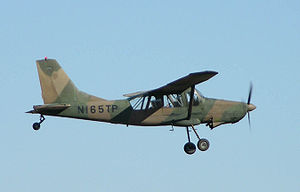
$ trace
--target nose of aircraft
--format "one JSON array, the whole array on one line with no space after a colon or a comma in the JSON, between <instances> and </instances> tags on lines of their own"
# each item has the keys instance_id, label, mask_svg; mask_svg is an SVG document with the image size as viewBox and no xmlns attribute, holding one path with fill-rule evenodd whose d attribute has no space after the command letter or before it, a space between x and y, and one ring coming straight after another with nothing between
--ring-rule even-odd
<instances>
[{"instance_id":1,"label":"nose of aircraft","mask_svg":"<svg viewBox=\"0 0 300 192\"><path fill-rule=\"evenodd\" d=\"M252 111L256 109L256 106L252 104L248 104L248 111Z\"/></svg>"}]
</instances>

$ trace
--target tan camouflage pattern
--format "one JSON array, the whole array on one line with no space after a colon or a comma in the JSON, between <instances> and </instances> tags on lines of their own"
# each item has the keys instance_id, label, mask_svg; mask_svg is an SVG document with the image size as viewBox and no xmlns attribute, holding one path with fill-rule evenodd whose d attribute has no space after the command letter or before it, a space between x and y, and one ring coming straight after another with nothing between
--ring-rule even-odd
<instances>
[{"instance_id":1,"label":"tan camouflage pattern","mask_svg":"<svg viewBox=\"0 0 300 192\"><path fill-rule=\"evenodd\" d=\"M236 123L244 117L248 111L255 109L255 107L247 105L246 103L213 99L207 98L200 96L200 101L197 105L193 105L192 110L191 118L187 120L188 112L188 103L189 99L186 93L191 93L189 88L181 94L183 101L183 106L177 107L168 107L150 108L143 110L142 109L136 110L132 107L130 102L131 98L120 100L106 100L83 92L76 88L74 84L55 59L45 59L36 61L39 77L44 105L35 105L30 113L38 113L43 115L47 115L82 119L130 125L156 126L163 125L185 126L196 125L204 123L213 128L222 124L229 123Z\"/></svg>"}]
</instances>

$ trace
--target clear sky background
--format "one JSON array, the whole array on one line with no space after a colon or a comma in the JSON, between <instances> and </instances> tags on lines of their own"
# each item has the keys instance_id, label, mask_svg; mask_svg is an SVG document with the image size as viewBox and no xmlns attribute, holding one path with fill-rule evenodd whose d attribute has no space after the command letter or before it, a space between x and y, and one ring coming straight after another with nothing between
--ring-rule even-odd
<instances>
[{"instance_id":1,"label":"clear sky background","mask_svg":"<svg viewBox=\"0 0 300 192\"><path fill-rule=\"evenodd\" d=\"M270 191L277 192L281 191L300 192L300 114L299 109L300 89L300 0L244 0L139 1L70 1L21 1L11 0L0 3L0 41L1 63L0 78L1 82L0 165L0 191L10 192L21 191L30 192L41 191L45 192L60 191L127 191L131 192L176 191ZM32 123L38 121L39 115L24 114L35 104L42 104L41 92L35 62L45 56L57 59L74 83L84 91L108 99L119 99L126 93L156 88L192 72L211 70L219 71L218 75L196 87L207 97L220 98L241 101L247 101L250 80L254 85L252 101L258 108L251 113L252 131L249 131L247 117L234 125L224 125L211 130L203 125L197 127L200 136L209 139L211 146L207 152L197 152L190 156L184 154L183 147L187 140L185 129L176 127L174 132L169 131L170 127L146 127L117 125L63 118L47 117L40 130L36 132L32 128ZM192 139L196 143L198 139L193 135Z\"/></svg>"}]
</instances>

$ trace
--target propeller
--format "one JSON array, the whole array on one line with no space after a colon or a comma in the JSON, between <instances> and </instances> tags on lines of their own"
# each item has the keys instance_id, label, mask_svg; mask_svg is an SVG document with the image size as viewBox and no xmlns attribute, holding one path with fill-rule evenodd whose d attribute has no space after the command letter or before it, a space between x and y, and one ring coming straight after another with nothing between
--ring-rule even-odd
<instances>
[{"instance_id":1,"label":"propeller","mask_svg":"<svg viewBox=\"0 0 300 192\"><path fill-rule=\"evenodd\" d=\"M247 106L248 108L247 109L248 117L249 129L251 132L251 126L250 113L248 113L256 108L257 107L250 103L251 101L253 86L252 82L251 81L250 85L248 97Z\"/></svg>"}]
</instances>

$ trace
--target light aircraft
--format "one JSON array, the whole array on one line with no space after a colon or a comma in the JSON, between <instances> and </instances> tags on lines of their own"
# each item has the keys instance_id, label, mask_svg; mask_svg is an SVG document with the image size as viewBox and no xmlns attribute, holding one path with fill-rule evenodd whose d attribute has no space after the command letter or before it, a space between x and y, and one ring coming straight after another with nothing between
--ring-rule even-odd
<instances>
[{"instance_id":1,"label":"light aircraft","mask_svg":"<svg viewBox=\"0 0 300 192\"><path fill-rule=\"evenodd\" d=\"M33 130L39 130L41 123L45 120L44 115L64 117L105 122L117 124L144 126L164 126L168 125L173 126L185 127L187 133L188 141L184 146L184 151L188 154L193 154L196 150L196 145L191 142L189 126L198 138L197 146L199 150L206 151L209 147L209 141L199 136L194 126L201 124L205 124L212 129L222 124L235 123L239 121L248 113L249 126L250 124L250 117L249 112L257 107L250 103L252 92L252 86L251 84L247 103L214 99L202 96L194 86L209 79L217 74L217 72L211 71L207 71L192 73L159 88L147 91L125 94L126 99L120 100L108 100L88 94L79 90L70 79L55 59L44 59L36 61L44 104L42 105L34 105L32 110L26 113L40 114L40 121L33 124Z\"/></svg>"}]
</instances>

